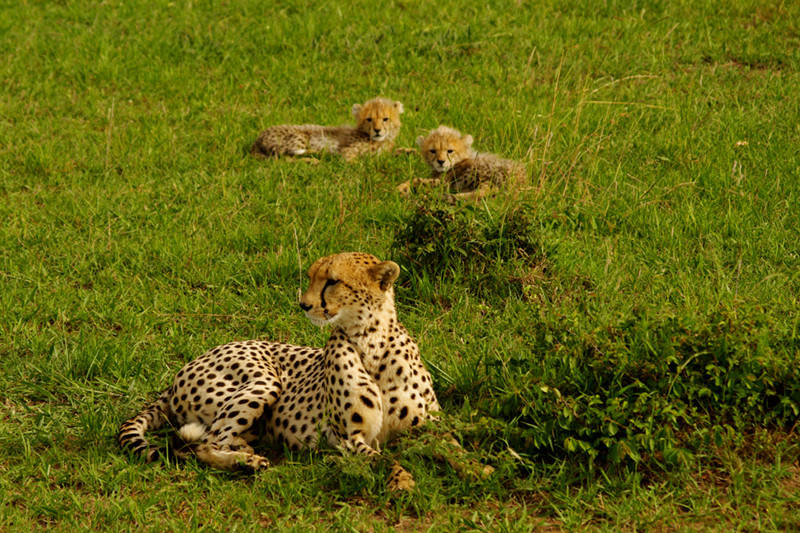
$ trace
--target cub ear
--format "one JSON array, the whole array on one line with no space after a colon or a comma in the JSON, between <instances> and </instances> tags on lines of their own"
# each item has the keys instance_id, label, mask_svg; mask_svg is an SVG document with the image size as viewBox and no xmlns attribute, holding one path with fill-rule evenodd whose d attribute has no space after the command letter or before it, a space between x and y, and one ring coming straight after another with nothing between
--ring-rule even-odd
<instances>
[{"instance_id":1,"label":"cub ear","mask_svg":"<svg viewBox=\"0 0 800 533\"><path fill-rule=\"evenodd\" d=\"M473 137L470 135L465 135L461 140L464 145L465 148L470 148L473 142Z\"/></svg>"},{"instance_id":2,"label":"cub ear","mask_svg":"<svg viewBox=\"0 0 800 533\"><path fill-rule=\"evenodd\" d=\"M400 114L404 113L404 108L402 103L398 101L394 101L394 106L398 113Z\"/></svg>"},{"instance_id":3,"label":"cub ear","mask_svg":"<svg viewBox=\"0 0 800 533\"><path fill-rule=\"evenodd\" d=\"M363 107L359 104L354 104L351 111L354 118L357 120L359 119L359 114L362 108Z\"/></svg>"},{"instance_id":4,"label":"cub ear","mask_svg":"<svg viewBox=\"0 0 800 533\"><path fill-rule=\"evenodd\" d=\"M422 148L425 138L421 135L416 138L416 142L419 148Z\"/></svg>"},{"instance_id":5,"label":"cub ear","mask_svg":"<svg viewBox=\"0 0 800 533\"><path fill-rule=\"evenodd\" d=\"M399 275L400 269L398 265L392 261L385 261L370 267L368 272L372 276L374 280L378 282L381 290L386 291L390 288Z\"/></svg>"}]
</instances>

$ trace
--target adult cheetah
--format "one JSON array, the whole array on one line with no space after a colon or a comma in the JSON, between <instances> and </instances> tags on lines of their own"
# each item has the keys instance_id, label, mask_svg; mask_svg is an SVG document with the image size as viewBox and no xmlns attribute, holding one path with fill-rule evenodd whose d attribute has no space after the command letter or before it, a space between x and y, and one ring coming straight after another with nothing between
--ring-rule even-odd
<instances>
[{"instance_id":1,"label":"adult cheetah","mask_svg":"<svg viewBox=\"0 0 800 533\"><path fill-rule=\"evenodd\" d=\"M258 471L270 463L251 448L262 436L271 441L282 441L293 449L318 447L320 440L369 456L380 454L380 444L422 423L440 408L427 370L423 365L417 345L396 317L392 285L400 273L397 264L363 253L344 253L318 259L307 272L311 283L299 302L311 322L320 326L331 324L335 326L324 349L255 340L229 343L212 349L180 370L171 386L151 405L121 426L118 438L121 446L151 461L163 451L147 442L145 433L170 423L199 459L218 469L234 469L245 467ZM390 490L408 490L414 486L414 478L395 461L388 485Z\"/></svg>"}]
</instances>

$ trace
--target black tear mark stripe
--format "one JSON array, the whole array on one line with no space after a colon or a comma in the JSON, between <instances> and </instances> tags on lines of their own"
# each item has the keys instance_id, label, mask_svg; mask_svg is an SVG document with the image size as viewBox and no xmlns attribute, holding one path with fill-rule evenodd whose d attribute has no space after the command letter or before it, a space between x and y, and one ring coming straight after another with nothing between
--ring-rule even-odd
<instances>
[{"instance_id":1,"label":"black tear mark stripe","mask_svg":"<svg viewBox=\"0 0 800 533\"><path fill-rule=\"evenodd\" d=\"M324 310L327 306L325 299L325 293L326 289L338 283L338 280L327 279L325 284L321 292L321 306Z\"/></svg>"},{"instance_id":2,"label":"black tear mark stripe","mask_svg":"<svg viewBox=\"0 0 800 533\"><path fill-rule=\"evenodd\" d=\"M322 290L321 295L321 306L323 309L327 306L324 295L326 289L330 287L340 283L354 293L357 292L349 285L339 280L328 279L325 284Z\"/></svg>"}]
</instances>

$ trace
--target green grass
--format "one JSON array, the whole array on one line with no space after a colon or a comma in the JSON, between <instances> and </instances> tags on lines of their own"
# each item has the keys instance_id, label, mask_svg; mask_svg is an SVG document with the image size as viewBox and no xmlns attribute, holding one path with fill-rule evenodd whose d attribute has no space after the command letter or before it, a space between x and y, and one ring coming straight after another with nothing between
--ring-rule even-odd
<instances>
[{"instance_id":1,"label":"green grass","mask_svg":"<svg viewBox=\"0 0 800 533\"><path fill-rule=\"evenodd\" d=\"M777 531L800 527L798 411L800 407L800 149L800 9L792 2L619 2L419 3L119 2L20 2L0 9L0 467L0 529L289 530L659 531L731 529ZM402 264L397 293L400 318L417 339L451 424L469 450L498 469L492 478L473 484L428 458L428 439L406 438L389 449L417 477L417 492L400 498L385 493L386 468L332 452L288 454L274 449L275 468L252 477L215 472L195 463L144 465L121 453L114 439L118 425L162 391L180 367L213 345L237 339L263 338L322 346L327 332L310 326L296 305L304 270L321 255L359 249ZM396 184L429 173L415 156L382 157L348 164L328 155L317 165L251 159L246 150L264 126L280 123L346 124L351 105L380 94L405 103L400 146L442 123L474 135L476 148L527 162L530 181L514 194L454 208L395 194Z\"/></svg>"}]
</instances>

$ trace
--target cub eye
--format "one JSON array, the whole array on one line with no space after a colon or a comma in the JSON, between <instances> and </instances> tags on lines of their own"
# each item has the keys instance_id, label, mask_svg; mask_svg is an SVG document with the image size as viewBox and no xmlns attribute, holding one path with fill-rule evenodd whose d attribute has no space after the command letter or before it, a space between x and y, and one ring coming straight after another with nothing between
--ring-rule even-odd
<instances>
[{"instance_id":1,"label":"cub eye","mask_svg":"<svg viewBox=\"0 0 800 533\"><path fill-rule=\"evenodd\" d=\"M367 118L366 121L371 123L373 119L371 118Z\"/></svg>"},{"instance_id":2,"label":"cub eye","mask_svg":"<svg viewBox=\"0 0 800 533\"><path fill-rule=\"evenodd\" d=\"M455 151L452 149L448 149L447 152L449 154L453 153Z\"/></svg>"},{"instance_id":3,"label":"cub eye","mask_svg":"<svg viewBox=\"0 0 800 533\"><path fill-rule=\"evenodd\" d=\"M430 152L430 153L435 155L436 154L436 150L435 149L431 149Z\"/></svg>"},{"instance_id":4,"label":"cub eye","mask_svg":"<svg viewBox=\"0 0 800 533\"><path fill-rule=\"evenodd\" d=\"M382 119L383 121L384 122L388 121L388 117L385 117Z\"/></svg>"}]
</instances>

